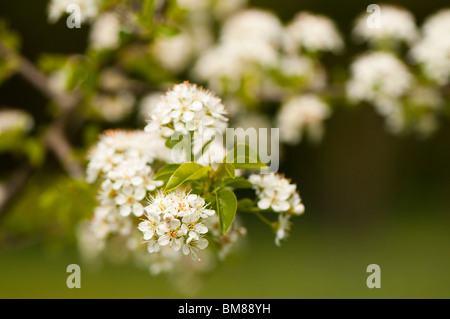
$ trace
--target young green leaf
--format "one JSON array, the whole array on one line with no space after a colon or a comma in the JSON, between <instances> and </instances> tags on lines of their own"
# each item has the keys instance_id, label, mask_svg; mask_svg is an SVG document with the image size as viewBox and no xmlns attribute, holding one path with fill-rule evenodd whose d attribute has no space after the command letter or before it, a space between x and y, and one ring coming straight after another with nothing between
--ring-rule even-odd
<instances>
[{"instance_id":1,"label":"young green leaf","mask_svg":"<svg viewBox=\"0 0 450 319\"><path fill-rule=\"evenodd\" d=\"M222 234L225 234L232 224L233 220L234 220L237 209L237 200L235 194L230 190L226 189L222 189L216 192L216 211L219 217L219 224Z\"/></svg>"},{"instance_id":2,"label":"young green leaf","mask_svg":"<svg viewBox=\"0 0 450 319\"><path fill-rule=\"evenodd\" d=\"M246 179L242 177L237 177L237 178L224 181L223 184L224 186L229 187L236 189L249 189L253 187L253 184L251 183Z\"/></svg>"},{"instance_id":3,"label":"young green leaf","mask_svg":"<svg viewBox=\"0 0 450 319\"><path fill-rule=\"evenodd\" d=\"M173 190L181 185L185 182L200 179L206 177L211 170L211 167L205 167L199 164L189 162L191 163L186 163L182 164L174 171L172 175L168 181L164 191L169 191Z\"/></svg>"},{"instance_id":4,"label":"young green leaf","mask_svg":"<svg viewBox=\"0 0 450 319\"><path fill-rule=\"evenodd\" d=\"M233 165L229 163L220 163L216 171L216 179L220 180L233 179L235 178L235 169Z\"/></svg>"},{"instance_id":5,"label":"young green leaf","mask_svg":"<svg viewBox=\"0 0 450 319\"><path fill-rule=\"evenodd\" d=\"M181 165L179 164L167 164L158 170L158 171L155 176L155 179L158 180L163 181L164 183L168 182L168 181L173 174L176 169Z\"/></svg>"}]
</instances>

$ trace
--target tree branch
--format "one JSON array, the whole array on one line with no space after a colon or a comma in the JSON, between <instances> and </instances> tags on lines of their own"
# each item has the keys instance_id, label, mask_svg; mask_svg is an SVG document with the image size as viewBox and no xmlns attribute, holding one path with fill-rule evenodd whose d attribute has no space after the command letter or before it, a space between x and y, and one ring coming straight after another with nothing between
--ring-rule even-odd
<instances>
[{"instance_id":1,"label":"tree branch","mask_svg":"<svg viewBox=\"0 0 450 319\"><path fill-rule=\"evenodd\" d=\"M47 148L55 154L68 173L75 178L84 178L84 170L82 166L73 156L72 148L70 144L66 139L64 129L70 119L72 112L78 107L82 97L78 94L69 94L63 95L52 90L49 85L47 76L38 69L27 59L9 48L0 40L0 55L7 59L16 59L19 63L17 72L25 78L30 83L43 93L46 97L55 103L62 112L54 119L46 133L46 142Z\"/></svg>"}]
</instances>

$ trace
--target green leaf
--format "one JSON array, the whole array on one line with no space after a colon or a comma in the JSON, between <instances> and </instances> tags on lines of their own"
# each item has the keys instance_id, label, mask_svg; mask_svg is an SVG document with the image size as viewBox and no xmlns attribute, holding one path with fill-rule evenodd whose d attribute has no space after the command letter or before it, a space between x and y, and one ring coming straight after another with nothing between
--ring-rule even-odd
<instances>
[{"instance_id":1,"label":"green leaf","mask_svg":"<svg viewBox=\"0 0 450 319\"><path fill-rule=\"evenodd\" d=\"M259 155L256 151L246 144L238 144L231 150L227 153L224 159L224 162L233 164L236 169L257 169L267 167L260 159Z\"/></svg>"},{"instance_id":2,"label":"green leaf","mask_svg":"<svg viewBox=\"0 0 450 319\"><path fill-rule=\"evenodd\" d=\"M216 171L216 179L220 180L233 179L235 178L235 169L233 165L229 163L221 163L218 167Z\"/></svg>"},{"instance_id":3,"label":"green leaf","mask_svg":"<svg viewBox=\"0 0 450 319\"><path fill-rule=\"evenodd\" d=\"M236 189L249 189L253 187L253 184L251 183L246 179L242 177L237 177L236 179L224 181L223 185L227 187L230 187Z\"/></svg>"},{"instance_id":4,"label":"green leaf","mask_svg":"<svg viewBox=\"0 0 450 319\"><path fill-rule=\"evenodd\" d=\"M205 167L199 164L190 162L191 163L185 163L179 166L174 172L168 181L164 191L171 191L188 181L192 181L206 177L211 170L211 167Z\"/></svg>"},{"instance_id":5,"label":"green leaf","mask_svg":"<svg viewBox=\"0 0 450 319\"><path fill-rule=\"evenodd\" d=\"M161 176L169 174L172 175L180 165L181 164L166 164L158 170L155 176L156 178Z\"/></svg>"},{"instance_id":6,"label":"green leaf","mask_svg":"<svg viewBox=\"0 0 450 319\"><path fill-rule=\"evenodd\" d=\"M158 171L155 176L155 179L158 180L165 182L165 183L168 182L168 181L175 171L180 165L181 164L167 164L158 170Z\"/></svg>"},{"instance_id":7,"label":"green leaf","mask_svg":"<svg viewBox=\"0 0 450 319\"><path fill-rule=\"evenodd\" d=\"M223 189L216 192L216 211L219 217L219 224L222 234L226 234L227 231L231 226L236 214L237 208L237 200L235 194L231 190Z\"/></svg>"}]
</instances>

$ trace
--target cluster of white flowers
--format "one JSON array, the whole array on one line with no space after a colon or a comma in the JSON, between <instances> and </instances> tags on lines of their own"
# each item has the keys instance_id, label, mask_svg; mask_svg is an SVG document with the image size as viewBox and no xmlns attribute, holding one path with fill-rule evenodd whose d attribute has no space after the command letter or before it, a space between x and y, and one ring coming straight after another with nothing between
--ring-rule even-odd
<instances>
[{"instance_id":1,"label":"cluster of white flowers","mask_svg":"<svg viewBox=\"0 0 450 319\"><path fill-rule=\"evenodd\" d=\"M378 52L372 52L364 55L356 59L351 66L351 77L347 85L347 96L352 102L367 101L373 103L381 114L387 116L399 107L398 100L408 92L414 82L413 76L403 62L390 53Z\"/></svg>"},{"instance_id":2,"label":"cluster of white flowers","mask_svg":"<svg viewBox=\"0 0 450 319\"><path fill-rule=\"evenodd\" d=\"M0 135L11 132L28 132L32 129L34 125L34 121L30 114L26 112L21 110L11 109L4 109L0 111Z\"/></svg>"},{"instance_id":3,"label":"cluster of white flowers","mask_svg":"<svg viewBox=\"0 0 450 319\"><path fill-rule=\"evenodd\" d=\"M329 106L322 101L318 96L310 94L309 94L293 98L282 105L277 117L277 125L280 129L280 140L289 144L296 144L300 142L304 131L307 132L312 141L317 141L321 139L323 134L324 128L323 121L329 117L331 113Z\"/></svg>"},{"instance_id":4,"label":"cluster of white flowers","mask_svg":"<svg viewBox=\"0 0 450 319\"><path fill-rule=\"evenodd\" d=\"M163 185L162 181L154 180L152 169L150 165L159 155L155 151L164 147L164 141L156 136L140 131L109 130L102 134L100 140L88 153L87 181L92 183L99 179L102 181L98 197L99 206L95 208L94 216L88 221L81 225L79 230L80 248L83 254L90 259L97 257L105 248L110 239L115 236L121 237L125 243L128 251L136 248L136 237L137 231L133 224L133 216L143 216L145 200L148 193Z\"/></svg>"},{"instance_id":5,"label":"cluster of white flowers","mask_svg":"<svg viewBox=\"0 0 450 319\"><path fill-rule=\"evenodd\" d=\"M194 143L202 145L211 139L217 133L221 133L227 128L227 121L225 108L220 99L212 93L196 86L197 85L186 83L176 85L164 95L152 110L149 123L144 129L148 132L157 132L166 138L171 138L177 133L185 135L192 134L194 139ZM174 136L177 141L179 136Z\"/></svg>"},{"instance_id":6,"label":"cluster of white flowers","mask_svg":"<svg viewBox=\"0 0 450 319\"><path fill-rule=\"evenodd\" d=\"M198 14L213 13L217 19L222 19L226 17L235 12L243 7L247 4L247 0L229 0L225 1L207 0L177 0L177 5L181 8L188 11Z\"/></svg>"},{"instance_id":7,"label":"cluster of white flowers","mask_svg":"<svg viewBox=\"0 0 450 319\"><path fill-rule=\"evenodd\" d=\"M61 16L67 13L67 9L72 5L77 5L80 9L80 17L82 23L92 21L98 15L100 6L101 4L101 0L51 0L48 7L48 17L49 21L53 23L57 21Z\"/></svg>"},{"instance_id":8,"label":"cluster of white flowers","mask_svg":"<svg viewBox=\"0 0 450 319\"><path fill-rule=\"evenodd\" d=\"M428 18L423 26L422 31L423 35L420 41L412 48L411 53L412 58L417 62L422 64L425 75L436 82L440 85L447 85L450 81L450 38L447 36L450 31L450 9L445 9Z\"/></svg>"},{"instance_id":9,"label":"cluster of white flowers","mask_svg":"<svg viewBox=\"0 0 450 319\"><path fill-rule=\"evenodd\" d=\"M301 201L300 195L297 191L295 184L291 184L289 180L278 174L273 173L261 175L255 174L250 175L248 179L254 186L258 199L257 205L260 209L265 210L270 208L278 214L278 222L276 223L275 234L275 242L279 247L281 239L286 239L289 233L291 224L290 220L293 215L300 215L304 213L305 208Z\"/></svg>"},{"instance_id":10,"label":"cluster of white flowers","mask_svg":"<svg viewBox=\"0 0 450 319\"><path fill-rule=\"evenodd\" d=\"M215 90L220 92L224 91L223 84L223 80L228 80L228 86L226 90L236 91L239 87L239 83L243 76L250 72L255 72L260 67L264 68L275 66L277 62L278 55L277 51L280 44L280 40L282 33L282 28L281 23L275 15L269 12L258 9L248 9L239 12L233 15L225 22L221 31L220 40L218 44L208 50L199 58L193 71L195 76L201 80L208 81L210 86Z\"/></svg>"},{"instance_id":11,"label":"cluster of white flowers","mask_svg":"<svg viewBox=\"0 0 450 319\"><path fill-rule=\"evenodd\" d=\"M401 7L389 5L381 5L380 23L379 27L368 27L368 19L367 14L361 15L356 21L353 33L356 38L362 41L366 41L373 45L377 45L384 44L388 41L403 42L409 45L413 44L418 39L419 35L416 25L414 16L407 10Z\"/></svg>"},{"instance_id":12,"label":"cluster of white flowers","mask_svg":"<svg viewBox=\"0 0 450 319\"><path fill-rule=\"evenodd\" d=\"M204 52L197 61L193 69L193 77L208 83L208 87L220 93L231 101L237 102L230 105L240 105L240 109L235 109L232 115L241 122L246 122L248 113L245 109L258 107L243 99L239 101L239 96L250 95L250 99L285 100L300 88L307 90L320 90L326 86L327 78L326 71L314 54L316 51L337 53L344 48L342 37L333 22L325 16L304 12L297 14L291 22L284 27L276 15L268 11L257 9L246 9L238 12L228 18L222 26L218 43ZM277 117L283 120L287 120L291 125L282 130L300 132L303 125L310 125L311 136L320 139L322 129L319 122L328 116L329 107L322 108L320 102L318 107L303 108L306 114L299 120L293 118L292 114L288 115L284 113ZM287 140L299 142L302 133L295 133L296 137L289 137L285 134ZM308 123L298 123L303 120ZM296 108L297 113L302 111Z\"/></svg>"},{"instance_id":13,"label":"cluster of white flowers","mask_svg":"<svg viewBox=\"0 0 450 319\"><path fill-rule=\"evenodd\" d=\"M284 48L289 52L296 52L300 49L314 52L321 51L339 52L343 49L344 45L342 38L333 21L322 15L315 14L308 12L299 12L294 18L286 27L286 30L284 34Z\"/></svg>"},{"instance_id":14,"label":"cluster of white flowers","mask_svg":"<svg viewBox=\"0 0 450 319\"><path fill-rule=\"evenodd\" d=\"M257 205L260 209L265 210L270 208L277 213L284 213L298 215L302 214L304 211L304 206L301 202L301 199L297 191L295 184L291 184L290 181L279 174L272 173L270 174L251 174L248 179L253 185L258 197L258 201Z\"/></svg>"},{"instance_id":15,"label":"cluster of white flowers","mask_svg":"<svg viewBox=\"0 0 450 319\"><path fill-rule=\"evenodd\" d=\"M168 194L159 193L150 199L150 204L145 209L145 219L140 223L138 228L143 234L144 240L148 241L148 251L151 253L159 252L162 246L168 246L176 251L181 249L184 255L191 254L192 258L197 259L197 254L198 250L205 249L208 245L208 240L203 236L209 231L204 221L210 216L214 215L215 211L207 208L204 199L194 194L190 194L183 192L175 192Z\"/></svg>"},{"instance_id":16,"label":"cluster of white flowers","mask_svg":"<svg viewBox=\"0 0 450 319\"><path fill-rule=\"evenodd\" d=\"M88 182L92 183L100 176L105 178L109 174L116 175L116 172L120 172L128 161L132 163L140 162L145 163L152 163L157 156L156 151L161 145L161 141L157 139L153 135L140 131L109 130L102 134L98 143L90 151L88 156L89 162L87 170L87 178Z\"/></svg>"}]
</instances>

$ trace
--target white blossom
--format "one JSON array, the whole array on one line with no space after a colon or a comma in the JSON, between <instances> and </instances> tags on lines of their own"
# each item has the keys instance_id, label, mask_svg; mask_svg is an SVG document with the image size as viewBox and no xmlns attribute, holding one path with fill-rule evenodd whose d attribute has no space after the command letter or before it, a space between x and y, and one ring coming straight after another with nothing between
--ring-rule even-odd
<instances>
[{"instance_id":1,"label":"white blossom","mask_svg":"<svg viewBox=\"0 0 450 319\"><path fill-rule=\"evenodd\" d=\"M150 199L150 204L145 209L145 219L140 223L138 228L143 234L144 239L147 243L148 251L151 253L159 252L163 246L167 246L176 251L182 250L185 255L192 253L194 258L197 258L197 253L199 249L205 249L209 242L203 237L208 231L208 227L204 225L204 220L215 214L215 210L211 210L206 207L205 200L197 195L180 192L174 192L169 194L159 193Z\"/></svg>"},{"instance_id":2,"label":"white blossom","mask_svg":"<svg viewBox=\"0 0 450 319\"><path fill-rule=\"evenodd\" d=\"M279 246L281 245L280 241L286 239L289 233L291 225L290 218L291 220L291 215L285 214L279 214L275 238L275 243L278 247Z\"/></svg>"},{"instance_id":3,"label":"white blossom","mask_svg":"<svg viewBox=\"0 0 450 319\"><path fill-rule=\"evenodd\" d=\"M414 16L407 10L399 6L385 5L381 5L380 23L380 27L369 27L367 24L368 14L362 14L357 20L353 32L354 36L358 39L366 41L373 45L382 44L386 41L390 41L403 42L410 45L414 43L418 39L419 35L416 25Z\"/></svg>"},{"instance_id":4,"label":"white blossom","mask_svg":"<svg viewBox=\"0 0 450 319\"><path fill-rule=\"evenodd\" d=\"M151 163L157 157L156 152L160 146L157 139L153 135L140 131L108 130L101 135L100 140L94 147L90 149L88 156L89 162L87 170L87 181L93 183L99 176L105 177L108 175L114 179L124 173L127 165L125 162L132 161L134 165L138 165L141 169L135 169L135 172L143 172L142 169L142 163ZM144 171L144 174L150 174L150 171ZM131 170L134 166L130 166L126 168ZM129 176L129 180L131 181L132 176Z\"/></svg>"},{"instance_id":5,"label":"white blossom","mask_svg":"<svg viewBox=\"0 0 450 319\"><path fill-rule=\"evenodd\" d=\"M304 206L296 189L296 185L290 183L290 181L278 174L273 173L269 174L251 174L248 179L253 185L258 197L258 201L257 205L260 209L265 210L270 208L279 213L288 213L296 215L301 215L304 211Z\"/></svg>"},{"instance_id":6,"label":"white blossom","mask_svg":"<svg viewBox=\"0 0 450 319\"><path fill-rule=\"evenodd\" d=\"M176 73L184 70L192 59L194 55L194 50L193 43L195 43L194 39L186 32L182 32L176 35L165 37L161 36L156 39L152 46L152 53L161 66L166 69Z\"/></svg>"},{"instance_id":7,"label":"white blossom","mask_svg":"<svg viewBox=\"0 0 450 319\"><path fill-rule=\"evenodd\" d=\"M121 25L120 21L118 17L115 13L111 12L108 12L101 14L92 26L90 37L90 44L93 49L98 50L115 49L119 46L120 42L120 36Z\"/></svg>"},{"instance_id":8,"label":"white blossom","mask_svg":"<svg viewBox=\"0 0 450 319\"><path fill-rule=\"evenodd\" d=\"M115 68L110 67L103 70L100 76L100 86L101 88L110 92L117 91L126 91L130 85L129 81L125 75L121 72Z\"/></svg>"},{"instance_id":9,"label":"white blossom","mask_svg":"<svg viewBox=\"0 0 450 319\"><path fill-rule=\"evenodd\" d=\"M48 18L51 23L56 22L62 15L67 13L67 10L70 5L77 5L80 9L80 17L82 23L92 21L98 15L99 9L101 2L100 0L50 0L48 7Z\"/></svg>"},{"instance_id":10,"label":"white blossom","mask_svg":"<svg viewBox=\"0 0 450 319\"><path fill-rule=\"evenodd\" d=\"M448 35L450 31L450 9L446 9L440 11L427 19L422 28L423 35L421 39L411 50L411 55L414 60L422 65L425 75L436 82L440 85L447 85L450 81L450 39Z\"/></svg>"},{"instance_id":11,"label":"white blossom","mask_svg":"<svg viewBox=\"0 0 450 319\"><path fill-rule=\"evenodd\" d=\"M333 21L322 15L315 14L308 12L299 12L294 18L285 28L284 37L284 47L287 52L295 52L301 48L310 51L322 51L339 52L343 49L344 45L342 38Z\"/></svg>"},{"instance_id":12,"label":"white blossom","mask_svg":"<svg viewBox=\"0 0 450 319\"><path fill-rule=\"evenodd\" d=\"M92 98L92 106L106 121L111 122L117 122L122 120L126 118L132 112L135 100L134 95L127 91L122 91L118 93L113 95L109 94L98 94Z\"/></svg>"},{"instance_id":13,"label":"white blossom","mask_svg":"<svg viewBox=\"0 0 450 319\"><path fill-rule=\"evenodd\" d=\"M186 83L176 85L163 96L153 110L151 116L149 123L145 129L148 132L159 132L166 138L174 137L177 139L176 133L184 135L193 134L194 142L196 141L203 145L204 143L208 141L217 133L222 133L227 126L226 112L224 106L219 98L212 93L196 86L197 85Z\"/></svg>"},{"instance_id":14,"label":"white blossom","mask_svg":"<svg viewBox=\"0 0 450 319\"><path fill-rule=\"evenodd\" d=\"M409 90L413 83L413 78L406 65L392 54L380 52L376 52L366 54L357 58L351 65L351 77L347 85L347 95L350 100L354 102L365 101L372 102L380 113L384 115L388 114L398 107L398 99L405 95Z\"/></svg>"},{"instance_id":15,"label":"white blossom","mask_svg":"<svg viewBox=\"0 0 450 319\"><path fill-rule=\"evenodd\" d=\"M286 77L295 79L300 81L302 86L309 88L316 89L323 88L326 84L326 73L324 69L319 66L310 58L296 54L291 54L287 55L283 55L280 57L279 68L280 72Z\"/></svg>"},{"instance_id":16,"label":"white blossom","mask_svg":"<svg viewBox=\"0 0 450 319\"><path fill-rule=\"evenodd\" d=\"M317 141L321 139L323 134L324 128L323 122L330 116L331 112L329 106L322 101L319 97L311 94L307 94L299 97L295 97L283 104L277 116L277 126L280 130L280 137L281 141L291 144L295 144L300 142L304 132L307 132L309 136L313 141Z\"/></svg>"},{"instance_id":17,"label":"white blossom","mask_svg":"<svg viewBox=\"0 0 450 319\"><path fill-rule=\"evenodd\" d=\"M282 25L278 18L271 12L259 9L248 9L236 13L227 20L222 28L221 35L222 40L227 41L235 41L243 44L248 41L256 42L259 41L268 43L276 46L279 43L282 32Z\"/></svg>"},{"instance_id":18,"label":"white blossom","mask_svg":"<svg viewBox=\"0 0 450 319\"><path fill-rule=\"evenodd\" d=\"M0 136L7 133L12 132L20 132L27 133L32 129L34 125L34 121L30 114L24 111L16 109L2 109L0 112Z\"/></svg>"}]
</instances>

